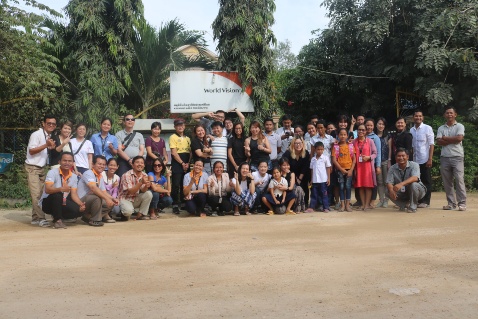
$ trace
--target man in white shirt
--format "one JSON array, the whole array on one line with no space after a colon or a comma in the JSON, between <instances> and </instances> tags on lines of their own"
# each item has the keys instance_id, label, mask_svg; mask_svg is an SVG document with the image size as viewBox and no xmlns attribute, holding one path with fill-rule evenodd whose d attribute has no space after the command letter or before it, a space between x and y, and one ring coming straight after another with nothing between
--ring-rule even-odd
<instances>
[{"instance_id":1,"label":"man in white shirt","mask_svg":"<svg viewBox=\"0 0 478 319\"><path fill-rule=\"evenodd\" d=\"M30 191L32 203L32 219L31 224L43 227L47 227L51 226L45 218L45 215L38 203L41 196L46 175L45 174L45 169L48 165L49 151L57 146L51 137L51 134L56 127L56 118L52 115L45 115L40 129L31 134L28 145L25 163L25 168L27 175L27 180Z\"/></svg>"},{"instance_id":2,"label":"man in white shirt","mask_svg":"<svg viewBox=\"0 0 478 319\"><path fill-rule=\"evenodd\" d=\"M281 138L277 133L273 132L274 125L273 121L274 120L270 118L266 118L264 121L264 125L265 131L264 133L268 140L271 148L271 153L269 154L270 160L268 164L268 170L271 171L273 167L277 166L278 164L278 154L281 153Z\"/></svg>"},{"instance_id":3,"label":"man in white shirt","mask_svg":"<svg viewBox=\"0 0 478 319\"><path fill-rule=\"evenodd\" d=\"M413 115L414 125L410 130L413 138L412 144L413 150L413 161L420 165L420 179L427 189L425 196L419 200L418 208L424 208L429 207L430 203L431 191L432 186L431 173L432 161L434 149L434 134L433 130L430 126L423 123L423 112L419 110L416 110Z\"/></svg>"},{"instance_id":4,"label":"man in white shirt","mask_svg":"<svg viewBox=\"0 0 478 319\"><path fill-rule=\"evenodd\" d=\"M280 136L281 140L281 150L276 159L280 159L285 152L289 149L289 147L294 135L294 131L292 127L292 120L290 115L287 114L282 117L282 125L284 125L275 132Z\"/></svg>"}]
</instances>

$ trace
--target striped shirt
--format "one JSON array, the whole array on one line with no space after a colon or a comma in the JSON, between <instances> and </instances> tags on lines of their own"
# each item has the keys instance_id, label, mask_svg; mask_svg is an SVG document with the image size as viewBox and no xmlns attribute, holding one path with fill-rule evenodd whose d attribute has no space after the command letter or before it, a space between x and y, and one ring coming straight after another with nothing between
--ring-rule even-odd
<instances>
[{"instance_id":1,"label":"striped shirt","mask_svg":"<svg viewBox=\"0 0 478 319\"><path fill-rule=\"evenodd\" d=\"M214 167L214 163L218 161L221 161L224 165L224 170L227 170L227 153L228 141L227 137L222 136L224 137L215 137L213 142L212 140L211 145L211 146L213 153L211 159L211 167Z\"/></svg>"}]
</instances>

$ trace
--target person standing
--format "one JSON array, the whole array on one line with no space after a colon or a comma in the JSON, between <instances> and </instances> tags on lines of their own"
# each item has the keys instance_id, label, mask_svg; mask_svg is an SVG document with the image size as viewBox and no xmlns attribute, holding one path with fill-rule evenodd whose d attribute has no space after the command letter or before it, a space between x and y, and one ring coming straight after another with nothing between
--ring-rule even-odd
<instances>
[{"instance_id":1,"label":"person standing","mask_svg":"<svg viewBox=\"0 0 478 319\"><path fill-rule=\"evenodd\" d=\"M451 210L457 207L461 211L466 211L466 189L464 181L464 151L462 142L465 134L465 129L464 125L456 121L457 113L455 108L451 106L446 106L444 116L447 122L438 128L437 135L437 144L442 146L440 161L440 170L446 194L448 204L442 208L445 210ZM455 196L454 181L456 190L456 200Z\"/></svg>"},{"instance_id":2,"label":"person standing","mask_svg":"<svg viewBox=\"0 0 478 319\"><path fill-rule=\"evenodd\" d=\"M60 130L59 134L52 134L52 138L55 142L55 148L52 149L50 153L50 160L51 168L59 168L59 161L63 152L71 152L71 142L70 142L72 131L73 125L70 121L66 121L60 125Z\"/></svg>"},{"instance_id":3,"label":"person standing","mask_svg":"<svg viewBox=\"0 0 478 319\"><path fill-rule=\"evenodd\" d=\"M250 168L253 172L257 170L260 162L264 161L268 162L270 158L269 155L271 152L269 141L264 135L262 131L260 123L258 121L254 121L250 123L249 132L249 137L245 141L244 147L246 156L250 159Z\"/></svg>"},{"instance_id":4,"label":"person standing","mask_svg":"<svg viewBox=\"0 0 478 319\"><path fill-rule=\"evenodd\" d=\"M119 168L116 174L121 177L126 172L131 169L133 164L132 159L137 156L144 156L145 146L145 142L142 134L134 131L135 119L132 114L126 114L124 117L124 129L116 133L116 137L118 141L118 162Z\"/></svg>"},{"instance_id":5,"label":"person standing","mask_svg":"<svg viewBox=\"0 0 478 319\"><path fill-rule=\"evenodd\" d=\"M432 127L423 123L423 119L424 119L422 111L416 110L413 116L414 122L414 126L410 129L413 139L412 145L413 149L413 161L419 164L420 170L420 179L427 189L425 196L419 200L418 208L424 208L429 207L430 203L432 184L431 175L431 171L434 148L434 133Z\"/></svg>"},{"instance_id":6,"label":"person standing","mask_svg":"<svg viewBox=\"0 0 478 319\"><path fill-rule=\"evenodd\" d=\"M211 158L211 167L214 167L215 162L220 161L224 164L224 168L227 172L227 166L228 150L227 152L228 144L228 138L222 135L223 127L222 122L217 121L212 124L212 128L213 138L211 142L212 153Z\"/></svg>"},{"instance_id":7,"label":"person standing","mask_svg":"<svg viewBox=\"0 0 478 319\"><path fill-rule=\"evenodd\" d=\"M55 116L49 114L44 116L42 123L42 128L31 134L27 148L27 151L25 163L25 170L27 175L28 189L29 187L32 203L32 216L31 225L38 225L41 227L48 227L50 226L49 222L45 220L45 215L38 203L41 196L43 187L45 180L45 170L48 164L50 150L56 147L54 140L51 138L51 134L57 126Z\"/></svg>"},{"instance_id":8,"label":"person standing","mask_svg":"<svg viewBox=\"0 0 478 319\"><path fill-rule=\"evenodd\" d=\"M413 155L413 150L412 146L413 138L411 134L406 130L406 120L402 117L398 117L395 124L396 128L396 133L392 135L389 141L389 158L391 161L391 165L395 164L395 160L396 150L400 148L406 149L410 155Z\"/></svg>"},{"instance_id":9,"label":"person standing","mask_svg":"<svg viewBox=\"0 0 478 319\"><path fill-rule=\"evenodd\" d=\"M74 165L75 174L81 177L83 173L92 168L92 163L94 151L91 141L87 140L86 137L87 130L86 125L81 123L77 125L76 132L76 137L71 140L71 147L75 162Z\"/></svg>"},{"instance_id":10,"label":"person standing","mask_svg":"<svg viewBox=\"0 0 478 319\"><path fill-rule=\"evenodd\" d=\"M370 118L366 119L364 123L365 123L367 138L371 139L374 143L377 150L377 156L375 159L375 170L377 178L381 173L381 143L380 139L377 134L376 135L374 131L375 125L374 119ZM375 207L375 202L377 198L378 190L377 186L376 184L372 191L372 195L370 205L371 207Z\"/></svg>"},{"instance_id":11,"label":"person standing","mask_svg":"<svg viewBox=\"0 0 478 319\"><path fill-rule=\"evenodd\" d=\"M91 136L90 140L93 146L95 156L100 155L105 156L107 162L111 158L115 157L118 152L118 141L116 137L110 133L112 125L112 119L104 117L101 121L101 131Z\"/></svg>"},{"instance_id":12,"label":"person standing","mask_svg":"<svg viewBox=\"0 0 478 319\"><path fill-rule=\"evenodd\" d=\"M235 123L233 127L233 133L228 140L228 161L229 163L227 171L230 179L234 176L234 172L238 169L239 165L247 160L247 157L245 151L245 144L244 127L242 123Z\"/></svg>"},{"instance_id":13,"label":"person standing","mask_svg":"<svg viewBox=\"0 0 478 319\"><path fill-rule=\"evenodd\" d=\"M287 114L282 117L282 127L276 130L276 133L280 136L281 140L281 151L276 158L280 159L283 155L289 148L291 142L294 136L294 132L292 126L292 120L290 115Z\"/></svg>"},{"instance_id":14,"label":"person standing","mask_svg":"<svg viewBox=\"0 0 478 319\"><path fill-rule=\"evenodd\" d=\"M179 205L181 204L181 200L184 198L183 193L183 184L184 176L189 170L189 164L191 157L191 141L189 137L185 136L184 132L185 130L185 123L183 118L174 119L174 127L176 131L169 139L171 154L172 182L172 187L171 196L173 199L173 213L178 214L180 213Z\"/></svg>"},{"instance_id":15,"label":"person standing","mask_svg":"<svg viewBox=\"0 0 478 319\"><path fill-rule=\"evenodd\" d=\"M274 125L273 121L274 120L270 118L266 118L264 121L264 134L269 141L270 146L271 148L271 152L269 155L270 160L268 163L268 170L271 171L273 167L277 166L278 164L278 154L281 153L281 138L277 133L273 132Z\"/></svg>"},{"instance_id":16,"label":"person standing","mask_svg":"<svg viewBox=\"0 0 478 319\"><path fill-rule=\"evenodd\" d=\"M151 136L145 139L146 154L147 152L146 161L146 172L153 172L153 160L160 159L166 166L169 161L168 154L166 148L166 143L164 139L160 137L162 127L160 122L155 121L151 125Z\"/></svg>"},{"instance_id":17,"label":"person standing","mask_svg":"<svg viewBox=\"0 0 478 319\"><path fill-rule=\"evenodd\" d=\"M212 135L212 124L217 121L221 122L223 124L223 128L222 135L227 137L234 132L229 131L225 126L226 118L226 112L222 110L218 110L215 112L208 112L196 113L192 114L192 118L206 129L207 135ZM233 109L228 112L235 112L237 115L241 123L244 124L245 116L236 108ZM231 119L227 119L232 123Z\"/></svg>"}]
</instances>

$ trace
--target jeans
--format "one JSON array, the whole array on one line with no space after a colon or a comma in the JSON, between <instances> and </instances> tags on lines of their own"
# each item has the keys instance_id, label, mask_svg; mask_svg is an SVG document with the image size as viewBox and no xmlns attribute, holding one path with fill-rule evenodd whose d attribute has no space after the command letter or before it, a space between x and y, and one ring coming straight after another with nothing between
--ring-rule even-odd
<instances>
[{"instance_id":1,"label":"jeans","mask_svg":"<svg viewBox=\"0 0 478 319\"><path fill-rule=\"evenodd\" d=\"M340 185L340 200L342 201L351 199L351 193L353 176L347 176L347 172L346 174L342 174L341 172L337 172L339 185Z\"/></svg>"},{"instance_id":2,"label":"jeans","mask_svg":"<svg viewBox=\"0 0 478 319\"><path fill-rule=\"evenodd\" d=\"M158 208L162 209L168 207L172 205L173 201L172 197L164 195L162 198L160 195L160 193L151 191L152 195L153 196L151 201L150 208L154 208L154 209Z\"/></svg>"},{"instance_id":3,"label":"jeans","mask_svg":"<svg viewBox=\"0 0 478 319\"><path fill-rule=\"evenodd\" d=\"M330 209L328 197L327 187L327 183L313 183L311 188L310 203L309 207L313 209L315 209L318 203L320 198L324 209Z\"/></svg>"}]
</instances>

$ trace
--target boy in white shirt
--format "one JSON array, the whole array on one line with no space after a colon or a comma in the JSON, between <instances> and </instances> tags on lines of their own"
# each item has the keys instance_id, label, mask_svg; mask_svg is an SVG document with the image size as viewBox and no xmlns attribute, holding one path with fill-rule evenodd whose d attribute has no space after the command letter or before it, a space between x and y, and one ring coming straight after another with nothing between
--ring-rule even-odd
<instances>
[{"instance_id":1,"label":"boy in white shirt","mask_svg":"<svg viewBox=\"0 0 478 319\"><path fill-rule=\"evenodd\" d=\"M318 203L321 199L323 206L323 212L327 213L330 212L330 209L328 197L327 188L330 183L330 179L331 167L330 157L324 154L324 144L321 142L316 142L314 146L315 152L315 156L311 160L310 166L312 179L311 180L312 187L311 188L311 196L309 208L305 211L308 213L313 212Z\"/></svg>"},{"instance_id":2,"label":"boy in white shirt","mask_svg":"<svg viewBox=\"0 0 478 319\"><path fill-rule=\"evenodd\" d=\"M260 206L262 202L261 198L265 195L271 176L267 173L268 169L268 163L266 162L260 162L258 167L258 171L253 171L252 175L254 179L255 187L255 191L257 195L256 198L260 200L256 200L256 210Z\"/></svg>"}]
</instances>

